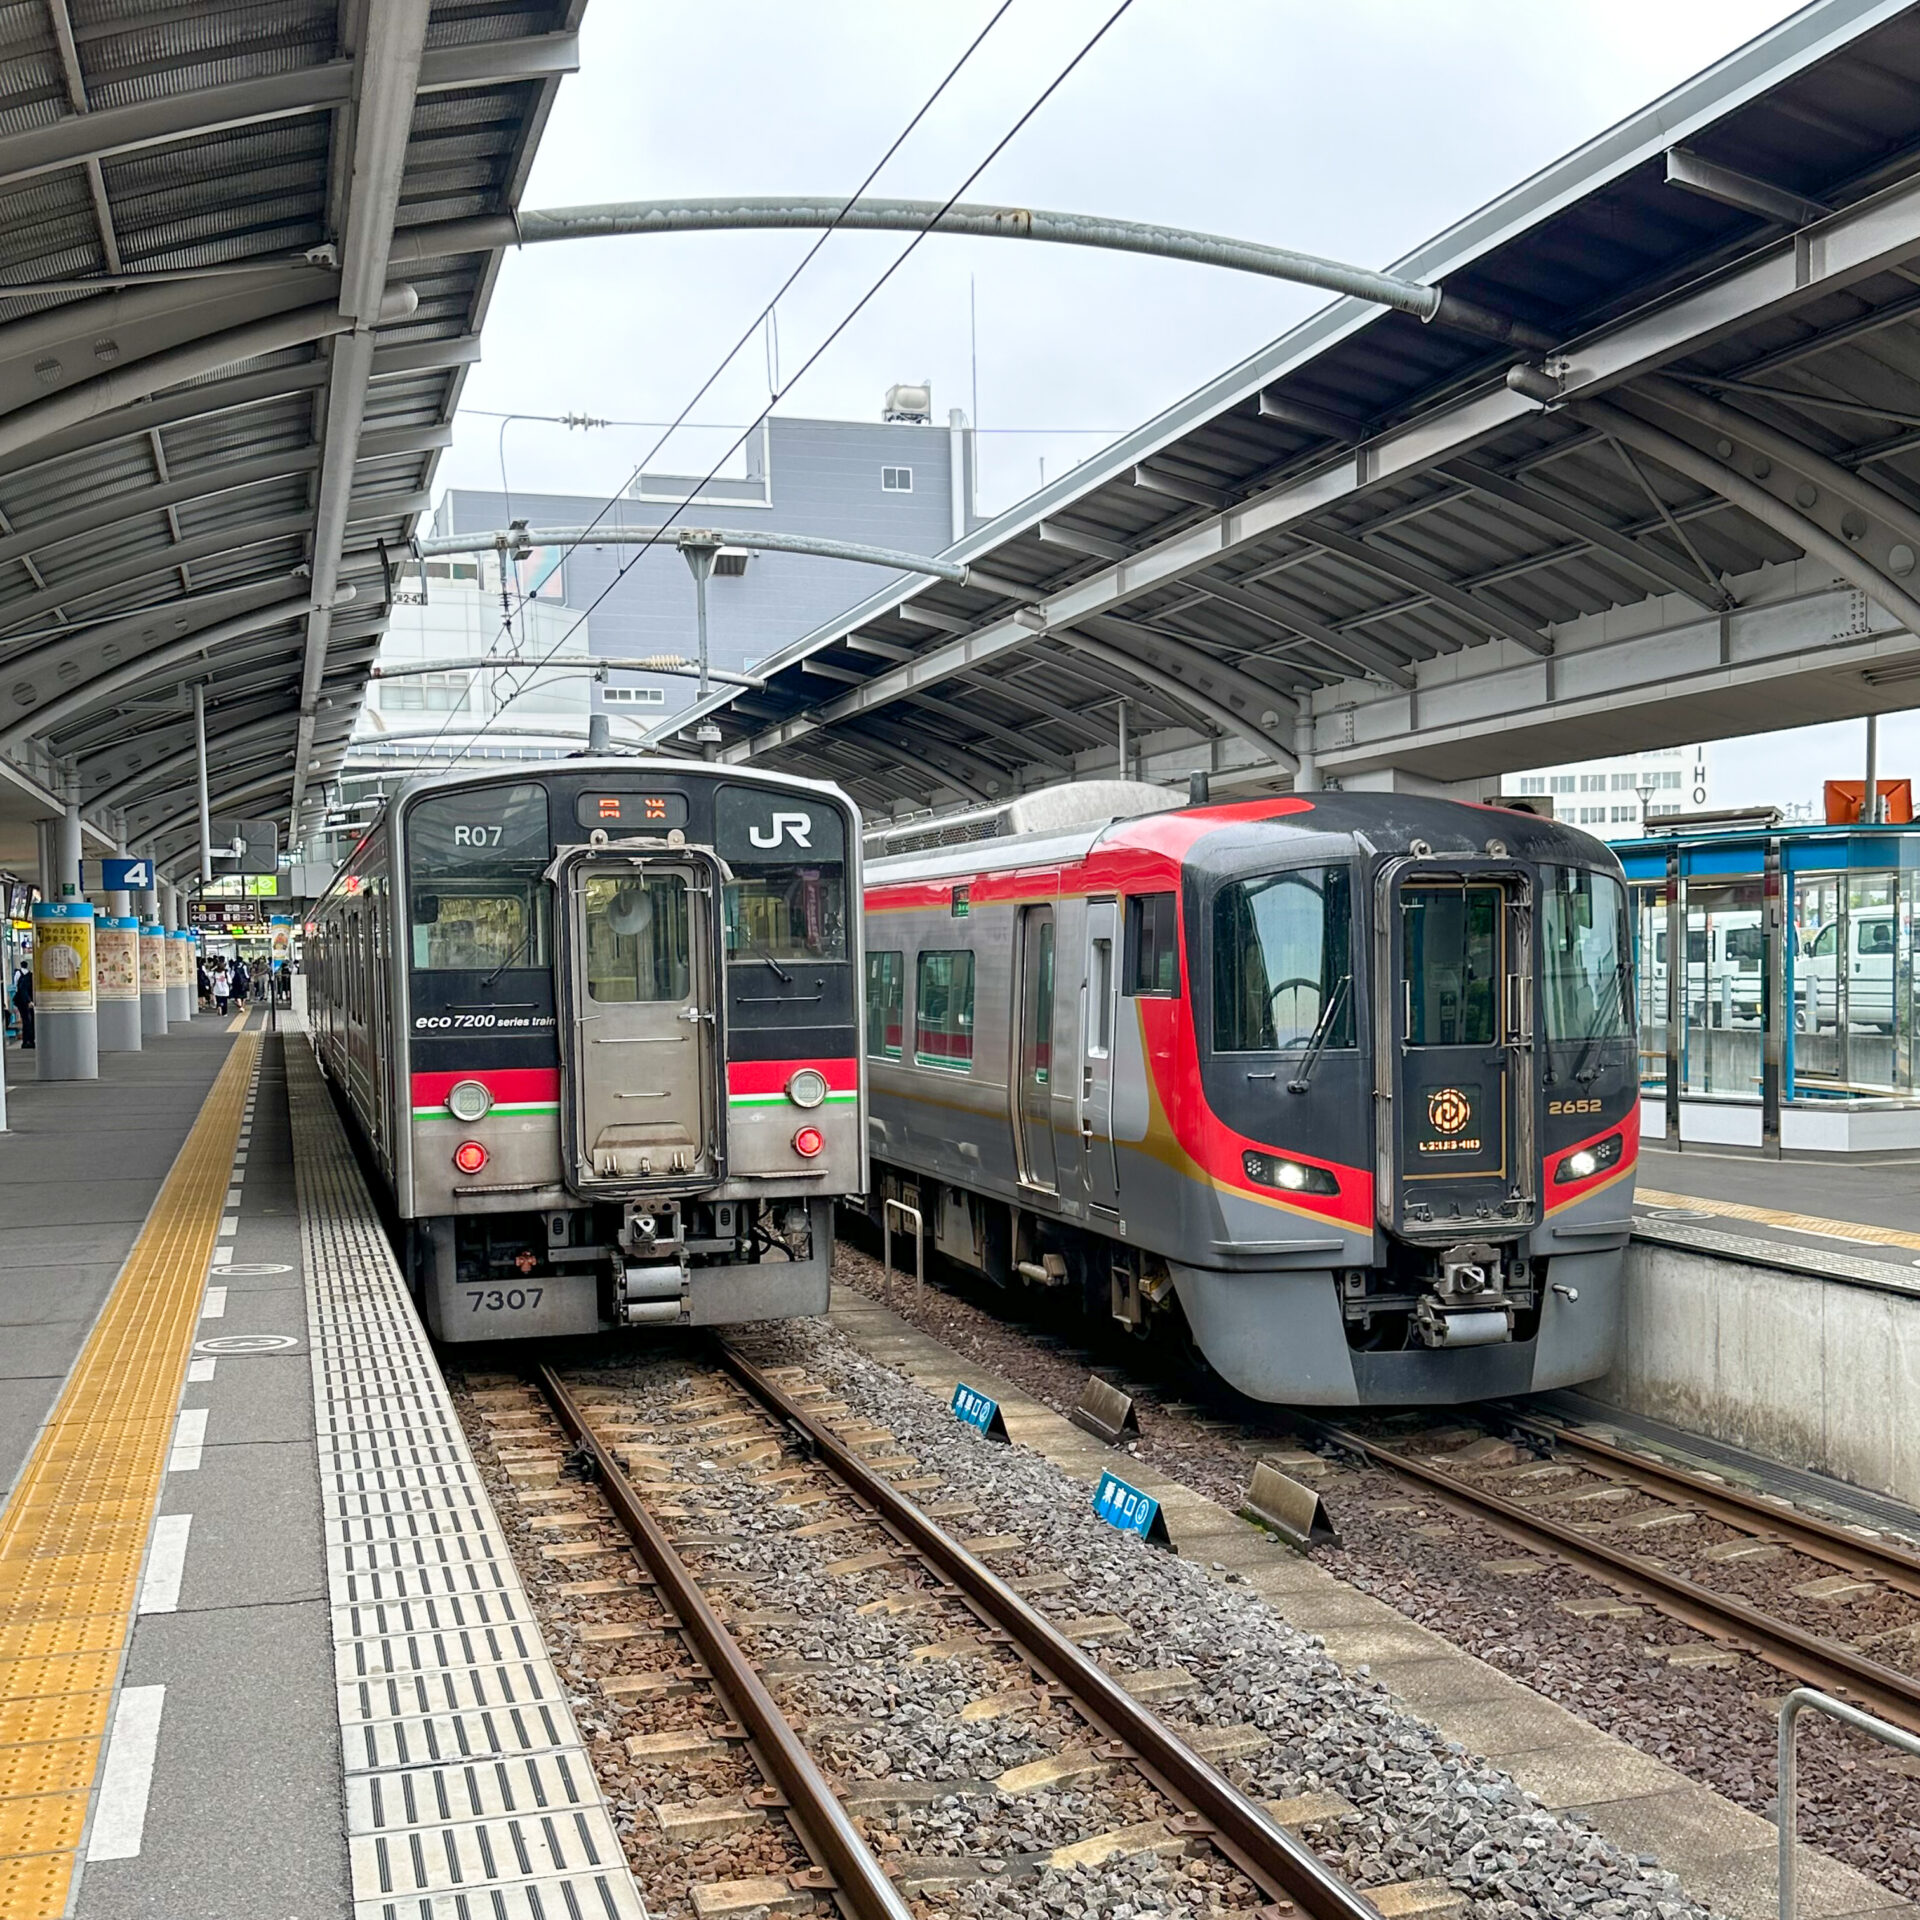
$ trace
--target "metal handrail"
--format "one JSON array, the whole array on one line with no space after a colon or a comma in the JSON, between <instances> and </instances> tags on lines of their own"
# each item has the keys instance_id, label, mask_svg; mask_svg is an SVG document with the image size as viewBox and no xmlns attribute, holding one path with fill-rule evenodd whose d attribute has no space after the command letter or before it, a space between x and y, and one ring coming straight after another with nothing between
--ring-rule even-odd
<instances>
[{"instance_id":1,"label":"metal handrail","mask_svg":"<svg viewBox=\"0 0 1920 1920\"><path fill-rule=\"evenodd\" d=\"M1915 1757L1920 1757L1920 1737L1813 1688L1796 1688L1784 1698L1779 1715L1776 1815L1779 1835L1778 1920L1794 1920L1796 1905L1797 1774L1795 1734L1799 1713L1809 1708L1850 1726L1883 1744Z\"/></svg>"},{"instance_id":2,"label":"metal handrail","mask_svg":"<svg viewBox=\"0 0 1920 1920\"><path fill-rule=\"evenodd\" d=\"M891 1286L893 1267L891 1254L892 1216L895 1209L911 1224L914 1238L917 1306L924 1295L924 1265L925 1239L923 1218L918 1208L898 1199L890 1198L883 1201L883 1259L885 1304L891 1307Z\"/></svg>"}]
</instances>

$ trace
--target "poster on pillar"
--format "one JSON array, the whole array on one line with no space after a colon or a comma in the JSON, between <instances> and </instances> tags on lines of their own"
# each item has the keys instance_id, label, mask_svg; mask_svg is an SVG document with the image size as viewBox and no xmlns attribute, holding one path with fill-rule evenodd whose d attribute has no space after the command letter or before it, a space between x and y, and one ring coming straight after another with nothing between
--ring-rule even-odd
<instances>
[{"instance_id":1,"label":"poster on pillar","mask_svg":"<svg viewBox=\"0 0 1920 1920\"><path fill-rule=\"evenodd\" d=\"M41 902L33 906L35 1003L37 1012L92 1012L96 1006L93 943L93 908L88 902Z\"/></svg>"},{"instance_id":2,"label":"poster on pillar","mask_svg":"<svg viewBox=\"0 0 1920 1920\"><path fill-rule=\"evenodd\" d=\"M168 987L182 987L191 989L195 984L195 943L191 934L175 931L170 934L166 944L166 983Z\"/></svg>"},{"instance_id":3,"label":"poster on pillar","mask_svg":"<svg viewBox=\"0 0 1920 1920\"><path fill-rule=\"evenodd\" d=\"M106 916L97 921L95 931L95 966L97 999L102 1002L136 1002L141 992L139 937L139 923L134 917Z\"/></svg>"},{"instance_id":4,"label":"poster on pillar","mask_svg":"<svg viewBox=\"0 0 1920 1920\"><path fill-rule=\"evenodd\" d=\"M149 926L142 929L139 941L139 976L141 993L155 995L164 994L166 987L166 949L168 944L164 930L156 926Z\"/></svg>"}]
</instances>

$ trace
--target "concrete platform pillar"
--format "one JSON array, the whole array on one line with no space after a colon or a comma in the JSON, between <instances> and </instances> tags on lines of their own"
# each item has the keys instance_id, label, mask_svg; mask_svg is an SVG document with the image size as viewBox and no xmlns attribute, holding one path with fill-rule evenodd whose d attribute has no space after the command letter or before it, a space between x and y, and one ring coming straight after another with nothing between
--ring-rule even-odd
<instances>
[{"instance_id":1,"label":"concrete platform pillar","mask_svg":"<svg viewBox=\"0 0 1920 1920\"><path fill-rule=\"evenodd\" d=\"M142 1012L139 969L139 920L123 912L106 914L97 920L95 967L98 1048L102 1051L140 1051L142 1047Z\"/></svg>"},{"instance_id":2,"label":"concrete platform pillar","mask_svg":"<svg viewBox=\"0 0 1920 1920\"><path fill-rule=\"evenodd\" d=\"M37 1074L44 1081L98 1078L98 1035L96 1006L93 905L83 900L42 901L33 905Z\"/></svg>"},{"instance_id":3,"label":"concrete platform pillar","mask_svg":"<svg viewBox=\"0 0 1920 1920\"><path fill-rule=\"evenodd\" d=\"M78 900L81 895L82 834L80 804L69 800L63 813L55 822L55 852L58 884L55 897L66 901Z\"/></svg>"},{"instance_id":4,"label":"concrete platform pillar","mask_svg":"<svg viewBox=\"0 0 1920 1920\"><path fill-rule=\"evenodd\" d=\"M183 927L174 927L168 935L166 988L169 1025L190 1022L195 1010L195 937Z\"/></svg>"},{"instance_id":5,"label":"concrete platform pillar","mask_svg":"<svg viewBox=\"0 0 1920 1920\"><path fill-rule=\"evenodd\" d=\"M140 926L139 943L141 1024L143 1039L164 1036L169 1032L168 1001L166 982L167 937L165 928L154 919Z\"/></svg>"}]
</instances>

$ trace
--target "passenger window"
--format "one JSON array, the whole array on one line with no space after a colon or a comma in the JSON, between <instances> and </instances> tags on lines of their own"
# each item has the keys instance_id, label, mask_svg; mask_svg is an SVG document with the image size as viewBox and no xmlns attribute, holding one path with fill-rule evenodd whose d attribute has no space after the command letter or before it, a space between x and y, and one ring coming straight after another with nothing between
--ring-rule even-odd
<instances>
[{"instance_id":1,"label":"passenger window","mask_svg":"<svg viewBox=\"0 0 1920 1920\"><path fill-rule=\"evenodd\" d=\"M960 1072L970 1072L973 1057L974 959L970 951L932 951L918 955L916 982L916 1061L919 1065Z\"/></svg>"},{"instance_id":2,"label":"passenger window","mask_svg":"<svg viewBox=\"0 0 1920 1920\"><path fill-rule=\"evenodd\" d=\"M867 1033L866 1051L870 1057L893 1060L901 1059L903 1047L903 1003L904 981L903 956L900 951L881 951L867 954L866 1003Z\"/></svg>"},{"instance_id":3,"label":"passenger window","mask_svg":"<svg viewBox=\"0 0 1920 1920\"><path fill-rule=\"evenodd\" d=\"M1125 991L1131 996L1177 996L1179 981L1176 896L1172 892L1128 896L1125 929Z\"/></svg>"},{"instance_id":4,"label":"passenger window","mask_svg":"<svg viewBox=\"0 0 1920 1920\"><path fill-rule=\"evenodd\" d=\"M597 1002L661 1002L687 998L691 981L691 950L686 881L677 875L658 876L591 874L586 881L583 917L585 936L585 972L589 996Z\"/></svg>"},{"instance_id":5,"label":"passenger window","mask_svg":"<svg viewBox=\"0 0 1920 1920\"><path fill-rule=\"evenodd\" d=\"M1090 1057L1106 1058L1111 1051L1112 941L1103 939L1092 942L1089 987L1089 1023L1088 1050Z\"/></svg>"}]
</instances>

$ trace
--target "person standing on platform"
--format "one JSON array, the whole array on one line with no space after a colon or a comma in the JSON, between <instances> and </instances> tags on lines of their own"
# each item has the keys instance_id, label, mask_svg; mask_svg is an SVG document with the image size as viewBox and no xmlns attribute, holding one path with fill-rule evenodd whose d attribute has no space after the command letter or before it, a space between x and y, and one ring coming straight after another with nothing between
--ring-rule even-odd
<instances>
[{"instance_id":1,"label":"person standing on platform","mask_svg":"<svg viewBox=\"0 0 1920 1920\"><path fill-rule=\"evenodd\" d=\"M231 996L243 1012L246 1008L251 982L249 972L243 957L235 959L231 974Z\"/></svg>"},{"instance_id":2,"label":"person standing on platform","mask_svg":"<svg viewBox=\"0 0 1920 1920\"><path fill-rule=\"evenodd\" d=\"M33 970L30 960L23 960L13 983L11 998L19 1020L22 1050L36 1050L36 1030Z\"/></svg>"},{"instance_id":3,"label":"person standing on platform","mask_svg":"<svg viewBox=\"0 0 1920 1920\"><path fill-rule=\"evenodd\" d=\"M197 993L199 1005L204 1010L211 1008L213 997L212 983L206 962L202 958L197 965Z\"/></svg>"},{"instance_id":4,"label":"person standing on platform","mask_svg":"<svg viewBox=\"0 0 1920 1920\"><path fill-rule=\"evenodd\" d=\"M227 1014L231 988L227 964L223 958L216 958L213 963L213 991L216 1010L223 1017Z\"/></svg>"}]
</instances>

